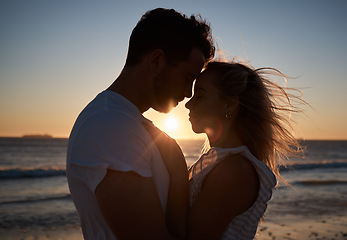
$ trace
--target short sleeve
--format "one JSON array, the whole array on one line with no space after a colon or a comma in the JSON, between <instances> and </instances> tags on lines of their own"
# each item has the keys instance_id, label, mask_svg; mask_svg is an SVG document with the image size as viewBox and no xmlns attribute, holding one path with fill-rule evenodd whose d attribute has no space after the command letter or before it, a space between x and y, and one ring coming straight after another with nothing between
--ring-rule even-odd
<instances>
[{"instance_id":1,"label":"short sleeve","mask_svg":"<svg viewBox=\"0 0 347 240\"><path fill-rule=\"evenodd\" d=\"M108 169L123 171L132 171L144 177L152 177L151 164L152 154L150 140L144 128L139 120L132 118L120 113L102 113L92 116L84 122L76 132L72 140L71 147L69 154L69 173L86 184L93 193L106 174Z\"/></svg>"}]
</instances>

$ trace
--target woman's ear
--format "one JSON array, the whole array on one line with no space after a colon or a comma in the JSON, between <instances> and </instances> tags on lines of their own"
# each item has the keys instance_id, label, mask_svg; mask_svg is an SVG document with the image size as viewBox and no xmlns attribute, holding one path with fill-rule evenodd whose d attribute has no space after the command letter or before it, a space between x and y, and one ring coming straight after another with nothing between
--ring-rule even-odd
<instances>
[{"instance_id":1,"label":"woman's ear","mask_svg":"<svg viewBox=\"0 0 347 240\"><path fill-rule=\"evenodd\" d=\"M160 72L166 64L166 59L164 51L161 49L155 49L147 55L147 61L150 72L156 74Z\"/></svg>"},{"instance_id":2,"label":"woman's ear","mask_svg":"<svg viewBox=\"0 0 347 240\"><path fill-rule=\"evenodd\" d=\"M230 113L234 113L238 108L239 104L239 96L231 96L233 97L228 97L227 100L226 108L226 112Z\"/></svg>"}]
</instances>

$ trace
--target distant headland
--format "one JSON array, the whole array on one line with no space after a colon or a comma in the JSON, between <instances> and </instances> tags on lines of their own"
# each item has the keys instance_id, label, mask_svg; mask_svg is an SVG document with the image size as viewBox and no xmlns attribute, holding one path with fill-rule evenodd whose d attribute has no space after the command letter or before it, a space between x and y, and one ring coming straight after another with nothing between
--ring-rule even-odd
<instances>
[{"instance_id":1,"label":"distant headland","mask_svg":"<svg viewBox=\"0 0 347 240\"><path fill-rule=\"evenodd\" d=\"M23 135L22 138L45 138L43 139L49 138L53 138L53 136L48 134L29 134L27 135Z\"/></svg>"}]
</instances>

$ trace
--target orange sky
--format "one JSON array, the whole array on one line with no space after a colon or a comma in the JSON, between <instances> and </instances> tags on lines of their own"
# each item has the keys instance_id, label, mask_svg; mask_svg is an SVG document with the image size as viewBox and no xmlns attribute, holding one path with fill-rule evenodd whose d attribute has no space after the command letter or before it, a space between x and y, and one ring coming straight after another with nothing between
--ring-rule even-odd
<instances>
[{"instance_id":1,"label":"orange sky","mask_svg":"<svg viewBox=\"0 0 347 240\"><path fill-rule=\"evenodd\" d=\"M68 137L69 133L78 114L93 96L90 96L90 99L84 98L84 104L81 104L77 107L53 105L47 106L37 103L36 107L32 107L30 110L21 108L17 109L5 109L5 113L0 120L0 136L21 136L24 134L50 134L56 137ZM345 123L346 115L346 111L340 111L340 116L323 115L309 107L305 107L303 113L298 116L294 116L296 136L299 138L310 139L347 139L347 128ZM192 130L188 118L188 111L184 106L186 99L168 114L159 113L152 110L147 111L144 115L151 120L160 128L165 131L171 136L175 138L204 138L203 134L196 135ZM174 129L169 129L166 124L168 118L174 118L177 122L177 127ZM334 112L333 107L327 111ZM332 122L335 124L326 124ZM31 99L27 101L33 102Z\"/></svg>"},{"instance_id":2,"label":"orange sky","mask_svg":"<svg viewBox=\"0 0 347 240\"><path fill-rule=\"evenodd\" d=\"M304 107L304 114L294 118L297 123L295 127L297 137L307 139L347 139L347 93L347 84L345 72L347 61L346 1L337 1L333 4L328 1L313 2L309 1L251 1L222 1L217 4L212 0L202 4L198 1L164 1L160 2L153 0L145 1L135 0L134 2L121 4L116 1L89 2L71 1L18 1L1 1L0 29L1 33L0 53L0 136L21 136L25 134L50 134L56 137L68 137L74 122L82 108L99 93L109 86L118 75L124 64L130 33L144 11L158 7L173 8L187 14L200 14L209 21L218 47L228 57L238 57L249 60L254 67L275 67L285 74L298 78L288 79L288 87L301 88L305 99L313 108ZM168 115L156 113L151 110L144 115L150 119L160 128L177 138L194 138L198 136L191 131L188 119L188 112L182 103ZM178 121L176 130L165 129L165 120L170 115Z\"/></svg>"}]
</instances>

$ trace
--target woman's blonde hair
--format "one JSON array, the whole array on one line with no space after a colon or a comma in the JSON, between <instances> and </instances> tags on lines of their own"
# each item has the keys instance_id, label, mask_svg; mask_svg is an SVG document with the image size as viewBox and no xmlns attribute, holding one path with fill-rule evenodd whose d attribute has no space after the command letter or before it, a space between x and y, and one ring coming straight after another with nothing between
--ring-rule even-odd
<instances>
[{"instance_id":1,"label":"woman's blonde hair","mask_svg":"<svg viewBox=\"0 0 347 240\"><path fill-rule=\"evenodd\" d=\"M293 129L290 118L291 113L300 111L294 107L292 101L298 100L303 102L300 97L288 93L289 89L282 87L278 84L268 79L267 76L274 75L285 77L281 72L273 68L266 68L254 69L245 63L231 62L218 62L214 61L207 64L205 71L212 72L215 76L215 84L220 91L221 97L238 96L239 100L239 109L235 119L235 128L238 136L249 149L255 157L262 161L280 178L279 169L280 164L286 166L286 161L288 157L301 156L303 152L299 142L292 133ZM300 90L292 89L297 91L301 94Z\"/></svg>"}]
</instances>

